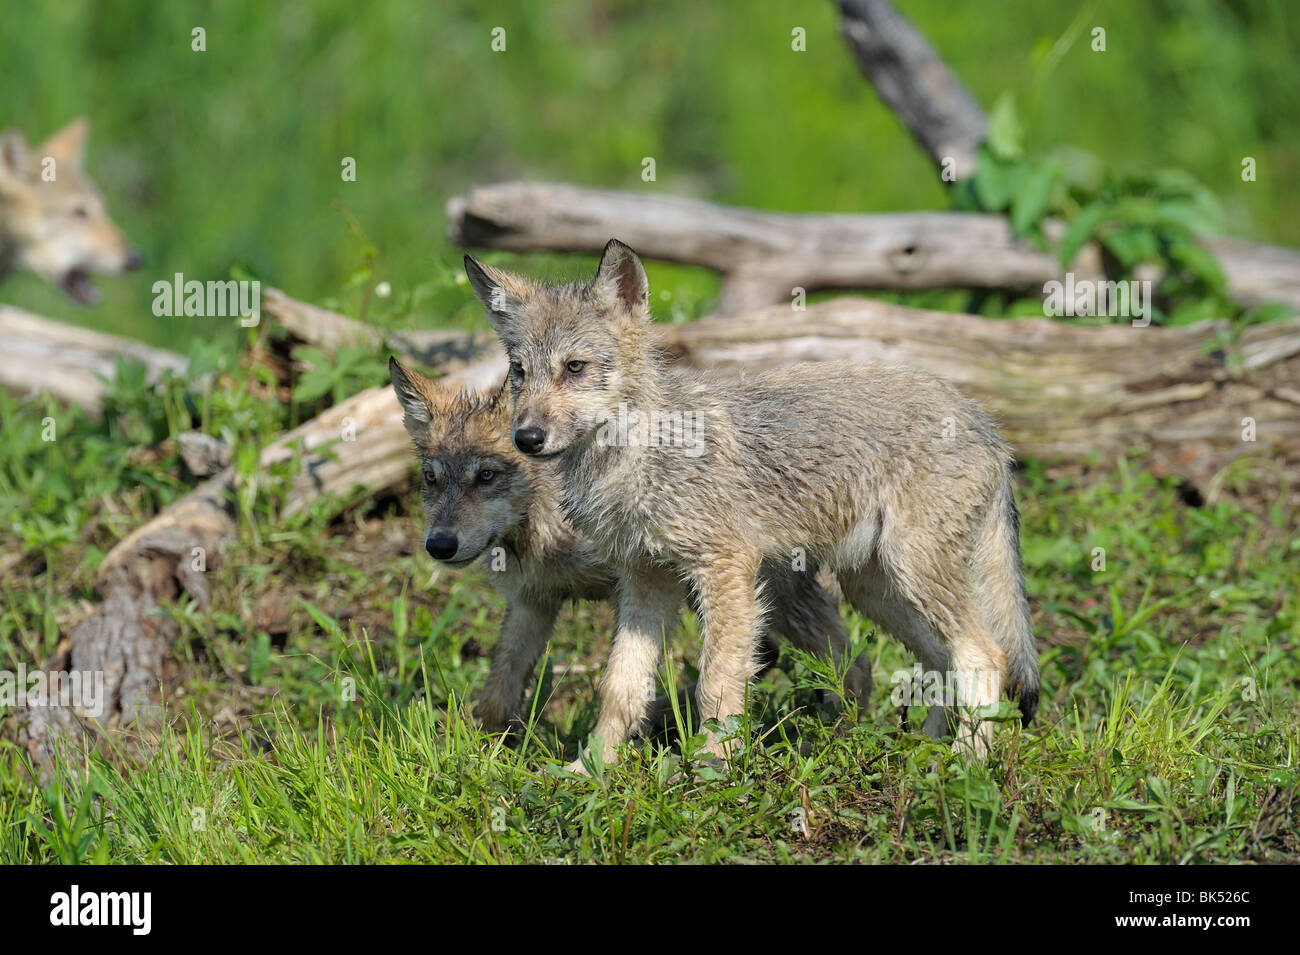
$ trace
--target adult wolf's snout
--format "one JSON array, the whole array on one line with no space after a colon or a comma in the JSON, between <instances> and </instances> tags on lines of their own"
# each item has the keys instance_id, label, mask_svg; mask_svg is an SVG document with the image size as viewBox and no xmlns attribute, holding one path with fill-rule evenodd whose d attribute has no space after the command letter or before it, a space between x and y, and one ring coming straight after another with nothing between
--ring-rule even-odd
<instances>
[{"instance_id":1,"label":"adult wolf's snout","mask_svg":"<svg viewBox=\"0 0 1300 955\"><path fill-rule=\"evenodd\" d=\"M516 429L513 436L514 444L521 452L531 455L539 454L546 443L546 433L539 427L526 427Z\"/></svg>"}]
</instances>

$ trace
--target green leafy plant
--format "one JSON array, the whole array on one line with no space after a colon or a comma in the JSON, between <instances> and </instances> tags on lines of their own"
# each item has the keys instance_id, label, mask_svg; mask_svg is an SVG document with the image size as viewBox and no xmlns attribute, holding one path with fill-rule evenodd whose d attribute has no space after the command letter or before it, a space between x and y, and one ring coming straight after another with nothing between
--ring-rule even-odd
<instances>
[{"instance_id":1,"label":"green leafy plant","mask_svg":"<svg viewBox=\"0 0 1300 955\"><path fill-rule=\"evenodd\" d=\"M1224 275L1215 257L1198 239L1222 230L1223 215L1216 197L1190 174L1169 168L1137 173L1099 171L1096 161L1074 149L1032 156L1025 148L1025 133L1011 96L1004 93L991 112L987 139L979 149L977 174L958 184L952 196L955 208L1006 214L1016 235L1055 252L1063 269L1070 269L1080 251L1090 242L1098 243L1107 279L1133 280L1144 267L1156 275L1154 321L1161 324L1182 324L1213 317L1231 317L1240 325L1276 319L1292 313L1282 306L1241 310L1230 301Z\"/></svg>"},{"instance_id":2,"label":"green leafy plant","mask_svg":"<svg viewBox=\"0 0 1300 955\"><path fill-rule=\"evenodd\" d=\"M364 388L380 384L387 378L387 365L374 350L354 347L343 347L331 355L313 346L305 346L295 351L295 357L305 365L306 369L299 379L293 391L293 399L301 404L310 405L329 395L330 404L336 404Z\"/></svg>"}]
</instances>

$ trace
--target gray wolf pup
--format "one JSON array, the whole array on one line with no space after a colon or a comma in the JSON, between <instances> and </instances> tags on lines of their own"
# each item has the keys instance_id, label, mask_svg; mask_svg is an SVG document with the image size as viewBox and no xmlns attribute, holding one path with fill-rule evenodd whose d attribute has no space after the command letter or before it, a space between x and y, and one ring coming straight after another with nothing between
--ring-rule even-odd
<instances>
[{"instance_id":1,"label":"gray wolf pup","mask_svg":"<svg viewBox=\"0 0 1300 955\"><path fill-rule=\"evenodd\" d=\"M980 407L935 377L899 366L842 362L798 365L733 379L664 365L654 347L648 308L648 280L635 252L611 240L590 284L542 285L465 257L467 273L505 347L510 363L513 441L526 455L559 461L564 481L562 504L568 520L617 568L620 579L618 622L595 730L607 760L643 716L643 687L658 663L660 607L677 600L682 579L696 594L704 630L697 699L702 718L722 720L741 714L765 603L755 581L761 560L785 561L802 552L836 572L843 593L856 609L905 642L924 667L954 682L960 722L955 748L982 757L991 743L990 716L1004 691L1018 698L1024 720L1035 713L1040 679L1020 563L1018 517L1012 493L1010 450ZM652 441L619 439L611 425L630 409L646 420L692 414L704 447L687 449ZM931 734L941 733L948 716L936 706L926 721ZM711 751L726 756L734 744L715 737Z\"/></svg>"},{"instance_id":2,"label":"gray wolf pup","mask_svg":"<svg viewBox=\"0 0 1300 955\"><path fill-rule=\"evenodd\" d=\"M592 544L570 526L562 514L559 470L517 451L510 438L510 396L505 387L493 394L458 393L390 358L390 375L422 468L422 495L426 516L426 550L435 559L451 567L464 567L482 556L507 600L507 612L476 714L484 728L494 733L525 722L524 690L552 633L559 609L569 600L609 600L618 588L617 574ZM800 570L765 564L759 574L773 609L769 623L799 648L824 654L830 648L839 663L851 650L834 595L819 583L816 565ZM682 599L677 591L644 610L638 621L653 631L656 646L676 627ZM847 668L846 688L863 703L872 690L869 661L860 656ZM647 699L653 698L653 668L638 689Z\"/></svg>"},{"instance_id":3,"label":"gray wolf pup","mask_svg":"<svg viewBox=\"0 0 1300 955\"><path fill-rule=\"evenodd\" d=\"M75 120L39 146L31 148L22 132L13 128L0 133L0 280L11 271L26 270L37 274L81 304L94 304L100 297L90 280L91 274L120 274L138 268L143 261L108 215L103 199L81 168L89 123L84 118Z\"/></svg>"}]
</instances>

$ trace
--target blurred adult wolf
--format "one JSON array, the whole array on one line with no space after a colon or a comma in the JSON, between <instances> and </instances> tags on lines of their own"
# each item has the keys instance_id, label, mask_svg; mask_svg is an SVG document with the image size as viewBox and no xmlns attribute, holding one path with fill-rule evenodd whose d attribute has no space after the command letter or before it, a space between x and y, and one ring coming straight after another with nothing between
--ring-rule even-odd
<instances>
[{"instance_id":1,"label":"blurred adult wolf","mask_svg":"<svg viewBox=\"0 0 1300 955\"><path fill-rule=\"evenodd\" d=\"M433 558L452 567L463 567L483 556L507 599L507 612L476 715L486 730L497 732L524 721L525 687L552 632L559 609L570 600L611 598L618 584L614 570L564 518L560 504L560 479L556 470L519 452L510 441L510 393L504 388L493 394L457 393L390 358L390 376L404 412L404 422L422 465L422 493L426 516L426 549ZM821 586L815 565L801 570L765 565L761 574L772 604L771 626L804 650L823 653L831 648L838 662L851 650L838 610L838 598ZM682 597L676 592L646 610L645 625L653 629L656 646L676 625ZM866 701L871 691L871 665L861 656L848 667L845 686L859 701ZM653 695L654 668L635 689L648 701Z\"/></svg>"},{"instance_id":2,"label":"blurred adult wolf","mask_svg":"<svg viewBox=\"0 0 1300 955\"><path fill-rule=\"evenodd\" d=\"M142 259L109 217L103 199L81 168L88 128L87 120L79 118L57 132L37 148L30 147L23 132L13 129L0 132L0 280L12 271L23 270L34 272L81 304L94 304L100 297L90 280L91 274L118 274L138 268Z\"/></svg>"},{"instance_id":3,"label":"blurred adult wolf","mask_svg":"<svg viewBox=\"0 0 1300 955\"><path fill-rule=\"evenodd\" d=\"M721 719L741 713L764 603L754 584L761 559L785 560L800 549L836 571L844 594L856 608L904 641L927 670L943 674L962 718L954 747L982 756L991 742L987 717L1004 690L1018 698L1023 719L1032 719L1038 700L1038 667L1020 563L1018 518L1011 487L1009 448L977 405L932 376L897 366L843 362L789 367L733 380L665 366L650 336L647 277L634 251L612 239L591 284L543 285L465 258L467 273L507 351L513 400L512 435L517 448L537 458L557 458L564 472L566 517L619 569L619 618L596 731L608 759L640 718L642 699L625 688L643 685L657 664L658 638L649 610L673 599L680 578L689 581L698 597L704 632L697 696L701 717ZM654 429L620 427L634 413L639 422L692 415L703 448L667 448ZM935 705L925 724L934 736L946 729L947 714ZM715 738L710 748L724 756L730 746Z\"/></svg>"}]
</instances>

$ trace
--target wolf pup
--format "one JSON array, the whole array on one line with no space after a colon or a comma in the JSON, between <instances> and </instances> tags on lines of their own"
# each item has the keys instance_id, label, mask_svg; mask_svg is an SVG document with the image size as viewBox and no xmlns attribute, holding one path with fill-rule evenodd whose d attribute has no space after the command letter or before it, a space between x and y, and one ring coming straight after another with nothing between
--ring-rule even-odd
<instances>
[{"instance_id":1,"label":"wolf pup","mask_svg":"<svg viewBox=\"0 0 1300 955\"><path fill-rule=\"evenodd\" d=\"M457 393L390 358L390 376L422 469L422 494L426 517L426 549L433 558L451 567L463 567L484 555L494 580L507 596L507 612L476 714L484 728L494 733L525 722L524 690L552 633L559 609L569 600L610 600L617 588L617 575L592 544L566 522L560 504L561 488L558 470L518 452L510 439L510 395L505 388L494 394ZM829 648L839 663L852 649L839 614L837 598L818 583L817 567L809 563L804 570L764 565L760 576L773 607L770 624L799 648L824 654ZM636 618L652 633L656 647L676 625L681 599L676 589ZM847 670L846 689L863 703L871 692L871 670L866 657L857 657ZM643 683L618 689L618 706L638 709L653 696L653 665ZM637 700L622 699L624 692L641 694ZM639 720L627 728L630 733L642 728ZM603 695L610 696L617 689L607 684Z\"/></svg>"},{"instance_id":2,"label":"wolf pup","mask_svg":"<svg viewBox=\"0 0 1300 955\"><path fill-rule=\"evenodd\" d=\"M95 304L100 297L90 280L90 274L119 274L139 268L142 260L107 214L103 199L81 169L88 126L85 118L75 120L38 147L30 148L22 132L13 128L0 133L0 280L11 271L24 270L34 272L81 304Z\"/></svg>"},{"instance_id":3,"label":"wolf pup","mask_svg":"<svg viewBox=\"0 0 1300 955\"><path fill-rule=\"evenodd\" d=\"M741 714L764 603L754 581L761 560L786 561L801 551L836 571L844 595L859 611L905 642L927 670L939 672L953 689L961 720L954 748L982 757L992 740L988 721L1003 690L1018 698L1023 720L1033 717L1038 700L1038 668L1020 561L1018 516L1012 493L1010 450L980 407L935 377L899 366L842 362L798 365L732 379L665 366L654 346L648 311L648 281L638 256L624 244L611 240L589 285L542 285L465 257L466 271L508 353L513 443L531 457L558 460L564 474L563 504L568 520L617 567L620 580L618 621L595 732L609 760L643 715L643 696L625 690L650 681L658 658L660 608L677 600L679 581L686 580L696 593L704 631L697 696L701 718L722 720ZM693 417L703 448L675 448L651 427L623 428L634 415L639 423ZM946 730L946 711L935 706L925 724L932 736ZM733 744L713 738L712 753L726 756Z\"/></svg>"}]
</instances>

